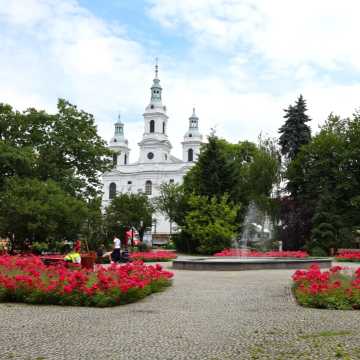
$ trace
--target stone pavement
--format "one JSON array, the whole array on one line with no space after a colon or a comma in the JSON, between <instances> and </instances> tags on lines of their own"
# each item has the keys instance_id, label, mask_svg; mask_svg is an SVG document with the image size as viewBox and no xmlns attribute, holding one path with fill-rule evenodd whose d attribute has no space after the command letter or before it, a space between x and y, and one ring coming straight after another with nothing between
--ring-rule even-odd
<instances>
[{"instance_id":1,"label":"stone pavement","mask_svg":"<svg viewBox=\"0 0 360 360\"><path fill-rule=\"evenodd\" d=\"M281 270L230 272L179 271L175 272L174 285L163 293L155 294L139 302L129 305L106 309L10 304L0 304L0 359L22 359L26 360L55 359L73 360L82 359L106 359L123 360L147 359L151 360L194 359L222 360L231 359L322 359L360 359L360 311L338 311L307 309L298 306L294 303L290 290L290 277L293 271Z\"/></svg>"}]
</instances>

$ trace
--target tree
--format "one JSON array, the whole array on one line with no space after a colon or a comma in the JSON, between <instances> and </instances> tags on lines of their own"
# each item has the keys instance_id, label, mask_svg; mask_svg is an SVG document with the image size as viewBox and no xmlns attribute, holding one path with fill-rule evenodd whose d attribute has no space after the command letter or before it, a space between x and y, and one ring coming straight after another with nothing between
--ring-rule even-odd
<instances>
[{"instance_id":1,"label":"tree","mask_svg":"<svg viewBox=\"0 0 360 360\"><path fill-rule=\"evenodd\" d=\"M307 243L307 248L320 247L328 253L331 247L349 246L354 239L354 234L360 227L360 192L359 188L360 180L360 114L355 113L353 118L342 119L331 114L318 135L314 137L310 143L302 147L295 160L290 163L287 173L290 189L296 198L307 210L309 214L307 218L310 224L308 234L304 239Z\"/></svg>"},{"instance_id":2,"label":"tree","mask_svg":"<svg viewBox=\"0 0 360 360\"><path fill-rule=\"evenodd\" d=\"M187 173L184 179L184 183L185 191L189 193L193 192L199 195L206 196L215 196L221 198L226 192L231 196L236 194L232 193L237 190L238 174L234 161L230 158L229 154L226 150L226 142L218 139L216 136L212 135L208 139L208 143L203 146L196 165Z\"/></svg>"},{"instance_id":3,"label":"tree","mask_svg":"<svg viewBox=\"0 0 360 360\"><path fill-rule=\"evenodd\" d=\"M86 204L83 200L75 198L66 193L53 180L42 181L34 179L12 177L6 180L4 189L0 194L0 232L5 235L9 235L9 238L13 241L12 245L22 247L25 242L53 242L66 239L71 240L75 240L78 236L80 232L82 224L87 214L87 208Z\"/></svg>"},{"instance_id":4,"label":"tree","mask_svg":"<svg viewBox=\"0 0 360 360\"><path fill-rule=\"evenodd\" d=\"M211 198L204 196L191 195L189 199L190 210L186 216L185 223L182 228L187 235L191 236L192 242L198 244L196 251L202 254L212 254L231 246L231 240L235 237L237 227L235 222L238 210L238 206L233 206L229 204L229 200L226 195L218 199L214 196Z\"/></svg>"},{"instance_id":5,"label":"tree","mask_svg":"<svg viewBox=\"0 0 360 360\"><path fill-rule=\"evenodd\" d=\"M310 222L312 215L309 213L307 208L303 208L302 202L296 197L299 193L298 183L289 174L289 168L291 168L303 146L307 144L311 141L311 132L310 128L306 123L311 120L306 113L307 109L306 102L301 94L295 104L290 106L285 111L284 117L286 121L279 130L280 135L279 142L282 154L285 158L288 168L285 172L286 188L287 195L279 201L281 208L279 212L282 225L279 229L280 231L279 236L284 244L284 248L293 249L297 249L303 246L310 236L309 232L311 227Z\"/></svg>"},{"instance_id":6,"label":"tree","mask_svg":"<svg viewBox=\"0 0 360 360\"><path fill-rule=\"evenodd\" d=\"M113 198L110 205L106 209L105 221L108 234L116 235L123 239L125 228L131 226L137 229L142 240L145 229L152 226L152 215L154 211L154 208L147 196L143 194L132 194L122 193Z\"/></svg>"},{"instance_id":7,"label":"tree","mask_svg":"<svg viewBox=\"0 0 360 360\"><path fill-rule=\"evenodd\" d=\"M80 230L84 231L86 222L86 235L89 240L94 238L96 229L91 229L90 223L99 223L100 211L100 202L95 200L100 195L102 186L99 175L111 168L110 157L112 153L98 134L92 115L78 109L61 98L58 102L58 110L56 114L51 114L31 108L23 112L15 111L10 105L0 104L0 191L2 196L0 234L11 238L15 237L19 244L23 241L35 238L49 242L56 238L67 238L77 236ZM11 211L6 211L5 204L10 205ZM16 230L15 219L20 222ZM64 207L60 206L63 197ZM71 212L71 203L75 211ZM10 201L13 195L15 201ZM56 209L56 218L53 217ZM19 204L24 205L23 210ZM25 212L31 210L31 214Z\"/></svg>"},{"instance_id":8,"label":"tree","mask_svg":"<svg viewBox=\"0 0 360 360\"><path fill-rule=\"evenodd\" d=\"M302 95L300 95L294 106L290 105L288 109L284 110L286 114L283 116L286 120L284 125L279 129L280 136L279 141L281 148L282 154L290 160L294 159L302 146L310 141L311 137L311 132L310 128L306 123L310 121L310 119L306 113L307 110L306 103Z\"/></svg>"},{"instance_id":9,"label":"tree","mask_svg":"<svg viewBox=\"0 0 360 360\"><path fill-rule=\"evenodd\" d=\"M175 223L180 226L184 223L185 214L187 210L188 206L186 196L184 192L183 186L173 183L163 183L160 187L160 192L159 196L154 199L154 203L156 210L163 214L171 223Z\"/></svg>"},{"instance_id":10,"label":"tree","mask_svg":"<svg viewBox=\"0 0 360 360\"><path fill-rule=\"evenodd\" d=\"M65 191L74 196L95 197L101 190L100 174L110 169L111 165L110 157L112 153L106 146L105 141L98 136L93 116L81 110L61 98L58 102L58 112L52 115L33 109L29 109L22 113L15 111L8 105L0 104L0 146L3 151L0 160L0 169L4 168L6 172L1 174L3 181L5 177L14 176L28 176L45 181L50 179L58 183Z\"/></svg>"}]
</instances>

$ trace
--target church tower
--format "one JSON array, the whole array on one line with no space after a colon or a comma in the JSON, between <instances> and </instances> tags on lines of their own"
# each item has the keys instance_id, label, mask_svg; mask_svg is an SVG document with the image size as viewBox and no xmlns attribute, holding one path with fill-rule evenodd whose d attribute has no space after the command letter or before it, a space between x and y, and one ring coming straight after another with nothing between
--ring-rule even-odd
<instances>
[{"instance_id":1,"label":"church tower","mask_svg":"<svg viewBox=\"0 0 360 360\"><path fill-rule=\"evenodd\" d=\"M189 127L188 131L184 134L184 141L182 142L183 150L183 162L195 162L200 152L200 148L202 143L202 136L199 131L199 119L195 112L195 108L193 108L193 113L189 119Z\"/></svg>"},{"instance_id":2,"label":"church tower","mask_svg":"<svg viewBox=\"0 0 360 360\"><path fill-rule=\"evenodd\" d=\"M124 136L124 124L120 120L120 114L118 120L115 124L115 130L114 137L110 141L109 148L115 152L113 156L113 160L114 168L116 168L122 165L127 165L129 162L129 156L130 150L128 146L128 140Z\"/></svg>"},{"instance_id":3,"label":"church tower","mask_svg":"<svg viewBox=\"0 0 360 360\"><path fill-rule=\"evenodd\" d=\"M170 158L170 152L172 147L168 139L167 132L167 127L168 117L166 113L166 108L162 103L162 89L158 75L158 65L156 61L155 72L155 77L151 89L151 96L149 105L147 106L143 115L144 119L144 133L141 142L138 144L140 148L140 152L139 163L157 163L168 162Z\"/></svg>"}]
</instances>

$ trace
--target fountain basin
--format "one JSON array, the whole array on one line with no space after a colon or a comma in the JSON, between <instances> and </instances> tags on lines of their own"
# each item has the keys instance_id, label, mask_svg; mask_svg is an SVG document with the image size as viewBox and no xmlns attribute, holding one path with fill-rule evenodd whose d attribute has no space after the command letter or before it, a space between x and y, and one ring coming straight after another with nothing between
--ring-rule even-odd
<instances>
[{"instance_id":1,"label":"fountain basin","mask_svg":"<svg viewBox=\"0 0 360 360\"><path fill-rule=\"evenodd\" d=\"M205 257L203 258L194 258L175 260L173 262L173 268L181 270L200 270L223 271L261 270L266 269L304 269L314 264L318 264L322 268L330 268L332 259L330 258L272 258L268 257L258 258L234 257Z\"/></svg>"}]
</instances>

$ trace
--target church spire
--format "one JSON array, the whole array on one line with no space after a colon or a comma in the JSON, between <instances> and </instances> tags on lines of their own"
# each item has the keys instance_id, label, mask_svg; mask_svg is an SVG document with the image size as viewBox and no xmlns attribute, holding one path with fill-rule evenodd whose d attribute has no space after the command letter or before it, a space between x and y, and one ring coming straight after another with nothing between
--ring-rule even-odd
<instances>
[{"instance_id":1,"label":"church spire","mask_svg":"<svg viewBox=\"0 0 360 360\"><path fill-rule=\"evenodd\" d=\"M199 119L196 114L195 111L195 106L193 109L193 112L190 118L189 119L189 130L194 129L198 129L198 125Z\"/></svg>"},{"instance_id":2,"label":"church spire","mask_svg":"<svg viewBox=\"0 0 360 360\"><path fill-rule=\"evenodd\" d=\"M161 98L162 88L160 85L160 80L158 76L158 58L156 58L155 71L155 77L153 81L153 84L151 88L151 103L155 105L161 105Z\"/></svg>"}]
</instances>

